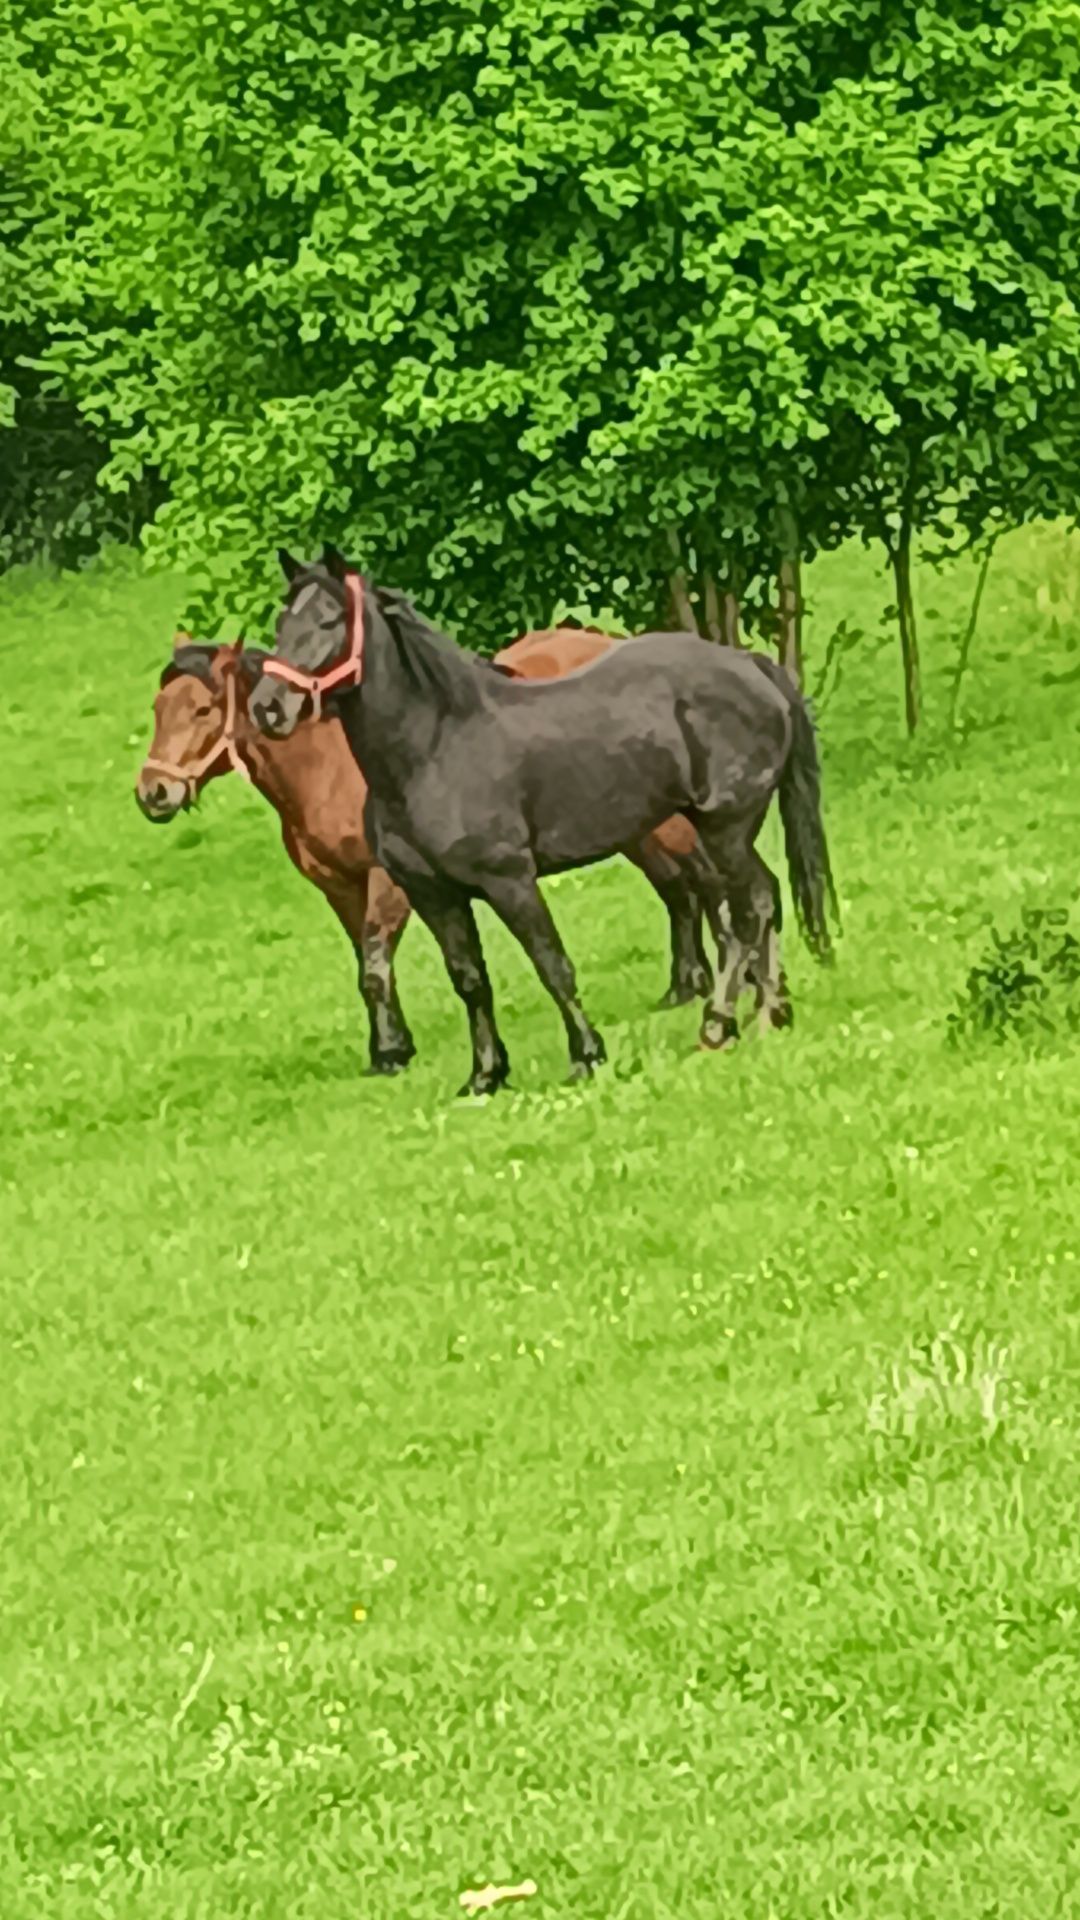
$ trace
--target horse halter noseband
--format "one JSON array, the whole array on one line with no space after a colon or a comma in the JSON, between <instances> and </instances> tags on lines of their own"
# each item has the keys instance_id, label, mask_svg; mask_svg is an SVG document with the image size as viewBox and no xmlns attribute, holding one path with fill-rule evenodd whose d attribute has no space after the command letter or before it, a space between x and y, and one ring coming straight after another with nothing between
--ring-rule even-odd
<instances>
[{"instance_id":1,"label":"horse halter noseband","mask_svg":"<svg viewBox=\"0 0 1080 1920\"><path fill-rule=\"evenodd\" d=\"M363 582L354 571L345 574L347 651L344 658L335 666L315 672L307 672L273 655L266 657L263 662L263 672L279 679L311 696L314 719L320 718L324 694L336 688L359 686L363 677L364 622Z\"/></svg>"},{"instance_id":2,"label":"horse halter noseband","mask_svg":"<svg viewBox=\"0 0 1080 1920\"><path fill-rule=\"evenodd\" d=\"M182 766L151 756L144 761L143 766L185 784L189 803L195 798L201 781L222 755L226 756L230 767L249 782L252 777L237 748L235 730L237 708L236 695L236 668L234 664L225 667L223 674L225 709L221 733L208 750L193 764Z\"/></svg>"}]
</instances>

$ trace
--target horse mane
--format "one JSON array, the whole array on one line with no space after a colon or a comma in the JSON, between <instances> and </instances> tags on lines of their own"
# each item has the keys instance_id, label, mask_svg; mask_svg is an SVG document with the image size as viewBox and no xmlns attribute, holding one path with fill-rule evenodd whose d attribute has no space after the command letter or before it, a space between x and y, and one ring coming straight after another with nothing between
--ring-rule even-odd
<instances>
[{"instance_id":1,"label":"horse mane","mask_svg":"<svg viewBox=\"0 0 1080 1920\"><path fill-rule=\"evenodd\" d=\"M480 703L480 688L477 674L478 660L421 616L407 595L396 589L371 586L370 590L391 634L406 674L418 690L433 692L444 707L455 714L464 715L475 711Z\"/></svg>"},{"instance_id":2,"label":"horse mane","mask_svg":"<svg viewBox=\"0 0 1080 1920\"><path fill-rule=\"evenodd\" d=\"M237 665L238 677L243 688L250 692L265 670L264 663L271 656L270 649L244 646L237 655Z\"/></svg>"},{"instance_id":3,"label":"horse mane","mask_svg":"<svg viewBox=\"0 0 1080 1920\"><path fill-rule=\"evenodd\" d=\"M163 689L175 679L184 676L195 677L212 691L216 690L213 674L214 663L223 652L231 654L236 661L240 677L245 685L252 686L263 671L263 663L267 655L266 649L256 648L236 648L221 644L184 641L176 645L172 658L162 671L159 680L159 689Z\"/></svg>"},{"instance_id":4,"label":"horse mane","mask_svg":"<svg viewBox=\"0 0 1080 1920\"><path fill-rule=\"evenodd\" d=\"M174 679L184 676L191 676L198 679L209 688L213 687L212 665L220 649L215 645L186 642L177 646L171 659L162 671L159 680L159 689L163 689Z\"/></svg>"}]
</instances>

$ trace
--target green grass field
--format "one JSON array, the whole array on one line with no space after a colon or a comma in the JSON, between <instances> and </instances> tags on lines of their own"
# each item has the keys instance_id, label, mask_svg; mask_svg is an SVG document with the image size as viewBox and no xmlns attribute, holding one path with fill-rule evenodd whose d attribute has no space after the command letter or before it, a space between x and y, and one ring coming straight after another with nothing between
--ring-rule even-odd
<instances>
[{"instance_id":1,"label":"green grass field","mask_svg":"<svg viewBox=\"0 0 1080 1920\"><path fill-rule=\"evenodd\" d=\"M483 924L517 1091L479 1106L453 1102L468 1061L465 1026L424 929L406 934L399 977L422 1058L400 1083L362 1081L367 1041L349 950L325 906L288 866L270 810L232 779L168 830L149 827L131 799L177 594L116 561L74 581L13 574L0 584L4 720L1 1530L0 1914L4 1919L401 1920L458 1913L462 1889L534 1878L522 1920L1028 1919L1080 1913L1080 1527L1080 1300L1076 1047L946 1049L945 1020L993 921L1076 897L1080 545L1050 528L1002 543L989 579L959 740L939 724L973 570L919 577L929 724L916 747L902 741L896 640L877 629L888 591L867 555L844 553L811 572L810 673L841 617L867 630L821 714L828 830L847 926L831 975L786 938L797 1027L718 1059L695 1052L697 1012L651 1013L668 974L664 915L637 874L617 864L558 882L550 896L613 1063L593 1087L568 1089L560 1020L502 930Z\"/></svg>"}]
</instances>

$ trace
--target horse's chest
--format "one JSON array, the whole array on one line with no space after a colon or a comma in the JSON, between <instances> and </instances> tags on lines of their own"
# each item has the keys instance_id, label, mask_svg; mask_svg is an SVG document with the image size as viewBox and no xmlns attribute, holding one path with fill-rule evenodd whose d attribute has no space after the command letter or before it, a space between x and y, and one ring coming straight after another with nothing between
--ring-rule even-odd
<instances>
[{"instance_id":1,"label":"horse's chest","mask_svg":"<svg viewBox=\"0 0 1080 1920\"><path fill-rule=\"evenodd\" d=\"M371 794L366 823L374 862L386 870L398 885L407 889L410 879L430 878L432 870L431 863L413 830L409 816L397 807L390 807Z\"/></svg>"},{"instance_id":2,"label":"horse's chest","mask_svg":"<svg viewBox=\"0 0 1080 1920\"><path fill-rule=\"evenodd\" d=\"M369 822L375 858L406 891L411 878L422 879L438 874L468 889L482 886L485 875L519 866L528 836L519 812L509 818L493 789L476 794L474 782L433 786L418 781L400 807L373 801Z\"/></svg>"}]
</instances>

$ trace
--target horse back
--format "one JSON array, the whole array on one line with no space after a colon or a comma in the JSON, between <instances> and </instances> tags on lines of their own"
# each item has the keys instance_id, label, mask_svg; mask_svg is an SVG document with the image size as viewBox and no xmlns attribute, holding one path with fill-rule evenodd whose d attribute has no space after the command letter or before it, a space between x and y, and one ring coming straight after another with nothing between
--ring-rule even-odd
<instances>
[{"instance_id":1,"label":"horse back","mask_svg":"<svg viewBox=\"0 0 1080 1920\"><path fill-rule=\"evenodd\" d=\"M556 628L545 630L532 630L493 657L492 666L511 677L532 680L556 679L591 664L617 644L612 637L593 629Z\"/></svg>"}]
</instances>

